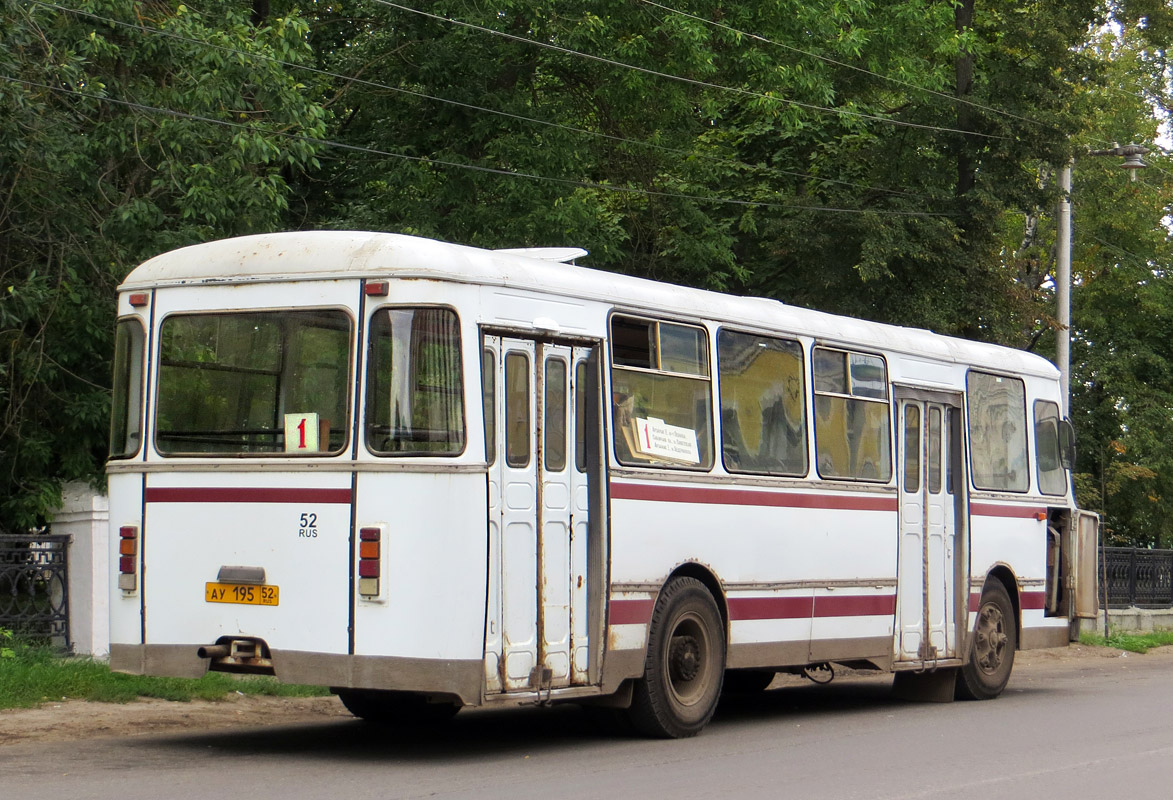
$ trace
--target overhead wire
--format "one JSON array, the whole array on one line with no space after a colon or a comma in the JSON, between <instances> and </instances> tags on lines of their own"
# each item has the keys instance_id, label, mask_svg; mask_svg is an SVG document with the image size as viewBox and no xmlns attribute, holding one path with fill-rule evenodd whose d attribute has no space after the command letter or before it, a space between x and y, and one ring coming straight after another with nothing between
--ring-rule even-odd
<instances>
[{"instance_id":1,"label":"overhead wire","mask_svg":"<svg viewBox=\"0 0 1173 800\"><path fill-rule=\"evenodd\" d=\"M886 216L901 216L931 218L949 217L954 215L940 212L921 212L880 209L859 209L785 204L712 196L697 195L546 176L392 152L284 131L269 131L272 135L313 144L410 162L590 189L635 195L652 196L687 200L703 203L782 210ZM102 95L89 94L72 89L35 82L12 76L0 74L0 79L36 88L177 118L255 132L255 126Z\"/></svg>"}]
</instances>

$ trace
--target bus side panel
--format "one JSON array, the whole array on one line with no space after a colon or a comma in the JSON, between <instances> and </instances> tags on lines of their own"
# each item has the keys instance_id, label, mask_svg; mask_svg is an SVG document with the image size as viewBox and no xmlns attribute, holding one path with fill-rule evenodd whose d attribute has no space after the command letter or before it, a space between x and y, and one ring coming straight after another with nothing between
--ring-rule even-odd
<instances>
[{"instance_id":1,"label":"bus side panel","mask_svg":"<svg viewBox=\"0 0 1173 800\"><path fill-rule=\"evenodd\" d=\"M273 649L345 654L348 648L350 577L351 477L349 472L225 473L215 471L148 475L143 580L148 644L210 645L223 636L258 637ZM218 602L208 600L208 583L257 585L238 576L263 569L263 586L278 588L277 605L257 605L234 602L231 591Z\"/></svg>"},{"instance_id":2,"label":"bus side panel","mask_svg":"<svg viewBox=\"0 0 1173 800\"><path fill-rule=\"evenodd\" d=\"M1017 592L1021 610L1019 647L1023 649L1042 647L1063 646L1067 644L1068 622L1065 617L1044 617L1047 538L1046 522L1026 515L1046 509L1045 500L1032 505L996 503L975 499L971 504L971 560L968 628L972 629L985 578L994 567L1003 566L1009 568L1017 582ZM1011 586L1011 596L1016 592Z\"/></svg>"},{"instance_id":3,"label":"bus side panel","mask_svg":"<svg viewBox=\"0 0 1173 800\"><path fill-rule=\"evenodd\" d=\"M379 595L371 599L357 597L355 613L355 654L363 656L395 656L425 659L474 660L479 664L484 654L487 539L487 513L486 480L483 472L423 472L361 472L358 478L356 528L379 527L382 539Z\"/></svg>"},{"instance_id":4,"label":"bus side panel","mask_svg":"<svg viewBox=\"0 0 1173 800\"><path fill-rule=\"evenodd\" d=\"M112 645L140 645L142 641L142 626L140 585L141 575L140 547L143 530L142 521L142 491L143 477L141 473L115 473L108 476L110 534L109 539L109 577L110 641ZM120 588L119 574L122 540L120 533L121 528L135 528L134 544L135 554L131 556L134 569L133 579L135 586L131 591Z\"/></svg>"},{"instance_id":5,"label":"bus side panel","mask_svg":"<svg viewBox=\"0 0 1173 800\"><path fill-rule=\"evenodd\" d=\"M881 497L865 499L875 510L802 507L813 502L835 505L837 497L754 489L750 492L673 484L673 488L612 483L612 581L619 592L627 586L659 585L675 567L687 562L698 563L713 573L725 589L730 621L729 666L781 666L810 661L813 632L817 659L890 656L895 596L896 547L894 501ZM628 630L636 604L625 600L620 617L625 623L622 637L611 637L614 645L625 647L643 646ZM653 499L678 495L676 502ZM641 622L651 616L649 603Z\"/></svg>"}]
</instances>

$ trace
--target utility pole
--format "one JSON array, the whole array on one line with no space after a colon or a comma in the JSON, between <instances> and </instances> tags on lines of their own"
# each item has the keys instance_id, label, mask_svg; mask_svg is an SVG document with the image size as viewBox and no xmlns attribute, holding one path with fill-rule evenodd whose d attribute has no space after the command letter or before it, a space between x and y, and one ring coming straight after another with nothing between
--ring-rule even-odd
<instances>
[{"instance_id":1,"label":"utility pole","mask_svg":"<svg viewBox=\"0 0 1173 800\"><path fill-rule=\"evenodd\" d=\"M1060 373L1064 417L1070 416L1070 371L1071 281L1072 209L1071 204L1073 157L1064 167L1060 175L1061 198L1059 202L1056 280L1057 317L1059 329L1057 333L1056 360ZM1120 166L1130 172L1130 181L1136 181L1136 171L1146 167L1142 157L1150 151L1143 146L1136 144L1121 146L1115 143L1112 148L1086 151L1085 155L1096 156L1117 156L1126 159Z\"/></svg>"}]
</instances>

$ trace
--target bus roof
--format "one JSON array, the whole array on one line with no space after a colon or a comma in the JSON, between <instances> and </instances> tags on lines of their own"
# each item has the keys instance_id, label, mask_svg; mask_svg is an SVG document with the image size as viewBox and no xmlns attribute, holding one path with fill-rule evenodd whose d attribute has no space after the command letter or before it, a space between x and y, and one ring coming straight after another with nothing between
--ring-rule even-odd
<instances>
[{"instance_id":1,"label":"bus roof","mask_svg":"<svg viewBox=\"0 0 1173 800\"><path fill-rule=\"evenodd\" d=\"M926 330L889 325L800 308L764 298L740 297L582 267L525 254L525 249L494 251L401 234L341 231L311 231L252 235L190 246L156 256L133 270L119 288L124 291L163 287L284 281L374 278L420 278L526 289L606 303L627 310L695 317L809 336L832 342L853 343L910 355L1056 379L1057 367L1038 355L1006 347L939 335Z\"/></svg>"}]
</instances>

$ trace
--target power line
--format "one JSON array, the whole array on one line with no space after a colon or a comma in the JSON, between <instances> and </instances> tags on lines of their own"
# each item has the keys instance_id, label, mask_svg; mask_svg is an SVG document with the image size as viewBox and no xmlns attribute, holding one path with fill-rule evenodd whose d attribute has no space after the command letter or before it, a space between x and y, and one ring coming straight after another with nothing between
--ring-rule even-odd
<instances>
[{"instance_id":1,"label":"power line","mask_svg":"<svg viewBox=\"0 0 1173 800\"><path fill-rule=\"evenodd\" d=\"M753 40L816 59L832 65L861 73L907 88L922 92L945 99L951 102L971 107L1054 130L1054 126L1046 123L939 91L927 88L812 52L734 28L728 25L673 8L651 0L638 0L643 3L744 37Z\"/></svg>"},{"instance_id":2,"label":"power line","mask_svg":"<svg viewBox=\"0 0 1173 800\"><path fill-rule=\"evenodd\" d=\"M379 4L439 21L505 38L510 40L617 67L673 81L785 104L821 113L829 113L891 125L991 139L1005 139L1009 137L904 121L849 110L806 103L786 98L684 77L626 63L536 40L523 37L486 27L402 5L386 0L371 0Z\"/></svg>"},{"instance_id":3,"label":"power line","mask_svg":"<svg viewBox=\"0 0 1173 800\"><path fill-rule=\"evenodd\" d=\"M882 209L856 209L815 206L792 205L718 197L710 197L545 176L392 152L282 131L270 131L272 135L318 145L411 162L569 186L636 195L652 196L742 207L768 208L777 210L918 217L949 217L953 214L886 210ZM182 119L255 132L254 126L100 95L86 94L72 89L33 82L7 75L0 75L0 79L50 91Z\"/></svg>"},{"instance_id":4,"label":"power line","mask_svg":"<svg viewBox=\"0 0 1173 800\"><path fill-rule=\"evenodd\" d=\"M575 133L648 148L670 154L679 155L752 170L765 175L782 175L805 178L825 183L839 185L920 199L932 199L925 195L905 191L834 179L773 167L764 167L737 160L708 155L549 121L485 107L357 77L332 72L315 67L286 61L266 54L249 52L185 36L154 27L121 21L89 12L39 0L31 0L34 4L147 34L157 35L241 56L261 59L292 69L297 69L346 82L406 95L427 100Z\"/></svg>"}]
</instances>

